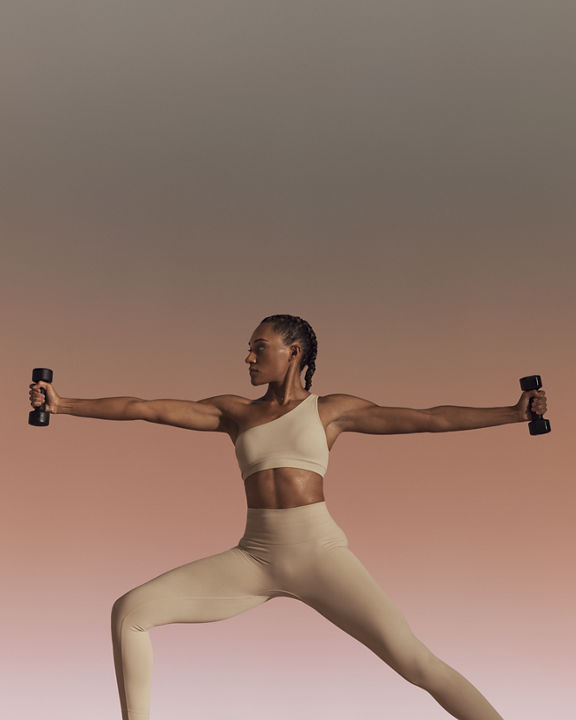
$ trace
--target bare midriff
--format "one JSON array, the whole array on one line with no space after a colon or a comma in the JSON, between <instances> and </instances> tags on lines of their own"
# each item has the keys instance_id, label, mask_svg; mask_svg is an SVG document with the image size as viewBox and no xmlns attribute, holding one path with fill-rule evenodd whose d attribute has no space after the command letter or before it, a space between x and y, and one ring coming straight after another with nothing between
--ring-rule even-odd
<instances>
[{"instance_id":1,"label":"bare midriff","mask_svg":"<svg viewBox=\"0 0 576 720\"><path fill-rule=\"evenodd\" d=\"M323 492L323 480L322 476L312 471L286 467L281 467L258 471L247 477L244 482L248 507L257 508L284 509L320 502L325 500Z\"/></svg>"}]
</instances>

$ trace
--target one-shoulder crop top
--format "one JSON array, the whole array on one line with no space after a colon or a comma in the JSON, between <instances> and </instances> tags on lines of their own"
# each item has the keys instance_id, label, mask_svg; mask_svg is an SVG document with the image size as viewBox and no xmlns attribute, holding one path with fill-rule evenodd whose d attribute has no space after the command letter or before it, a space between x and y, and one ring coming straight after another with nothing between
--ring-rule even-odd
<instances>
[{"instance_id":1,"label":"one-shoulder crop top","mask_svg":"<svg viewBox=\"0 0 576 720\"><path fill-rule=\"evenodd\" d=\"M280 467L289 467L310 470L324 476L328 467L329 450L324 427L318 412L318 396L312 393L295 407L283 415L265 423L248 428L237 436L235 444L235 452L243 480L257 471Z\"/></svg>"}]
</instances>

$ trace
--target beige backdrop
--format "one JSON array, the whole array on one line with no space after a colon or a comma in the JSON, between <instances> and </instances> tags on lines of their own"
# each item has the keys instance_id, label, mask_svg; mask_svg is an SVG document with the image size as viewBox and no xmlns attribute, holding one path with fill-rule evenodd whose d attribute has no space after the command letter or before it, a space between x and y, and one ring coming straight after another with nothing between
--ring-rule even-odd
<instances>
[{"instance_id":1,"label":"beige backdrop","mask_svg":"<svg viewBox=\"0 0 576 720\"><path fill-rule=\"evenodd\" d=\"M251 388L244 361L249 336L264 315L287 312L305 317L317 332L319 347L313 393L347 392L389 406L509 406L520 398L519 377L540 373L548 396L552 434L532 438L523 424L454 433L393 436L343 435L332 451L326 482L327 505L350 539L350 545L433 651L472 680L507 719L571 718L574 644L574 531L573 432L575 172L574 6L564 2L333 2L207 2L15 0L4 4L0 65L3 113L1 142L2 452L3 703L11 717L51 720L120 719L109 632L109 611L116 596L174 566L232 547L242 534L246 504L230 438L149 424L56 416L45 429L27 426L32 367L51 367L57 392L70 397L132 396L196 399L230 391L256 399L265 388ZM408 684L362 645L301 603L282 598L222 623L155 627L152 720L249 718L354 720L444 718L448 715L428 694Z\"/></svg>"}]
</instances>

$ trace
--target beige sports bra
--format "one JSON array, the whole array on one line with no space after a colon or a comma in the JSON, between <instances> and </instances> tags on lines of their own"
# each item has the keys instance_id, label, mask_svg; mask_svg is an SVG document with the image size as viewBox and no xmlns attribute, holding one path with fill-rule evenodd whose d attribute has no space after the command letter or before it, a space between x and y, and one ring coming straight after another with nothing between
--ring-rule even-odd
<instances>
[{"instance_id":1,"label":"beige sports bra","mask_svg":"<svg viewBox=\"0 0 576 720\"><path fill-rule=\"evenodd\" d=\"M280 467L289 467L310 470L324 477L328 467L329 450L324 427L318 412L318 395L311 393L294 408L278 418L249 428L238 435L235 442L235 452L243 480L257 471Z\"/></svg>"}]
</instances>

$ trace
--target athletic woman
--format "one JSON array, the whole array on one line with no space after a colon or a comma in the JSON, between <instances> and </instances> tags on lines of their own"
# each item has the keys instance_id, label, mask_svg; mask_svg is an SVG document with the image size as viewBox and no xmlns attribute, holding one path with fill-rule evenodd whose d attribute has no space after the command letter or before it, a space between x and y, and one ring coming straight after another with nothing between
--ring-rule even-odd
<instances>
[{"instance_id":1,"label":"athletic woman","mask_svg":"<svg viewBox=\"0 0 576 720\"><path fill-rule=\"evenodd\" d=\"M51 384L41 381L30 385L30 399L34 408L45 402L47 412L112 420L141 420L195 430L227 433L233 442L247 497L247 516L244 534L235 546L217 554L197 559L168 571L126 592L114 602L111 617L112 646L123 720L150 720L152 650L149 629L171 623L212 622L227 619L277 597L291 597L307 604L371 650L410 683L426 690L449 714L461 720L504 720L486 698L463 676L439 658L414 635L406 619L348 547L348 537L331 516L324 499L323 484L330 450L341 432L384 434L464 430L530 420L529 403L533 397L532 412L546 412L545 391L524 391L516 405L494 408L443 406L424 409L385 407L349 394L331 394L321 397L310 392L317 351L316 333L304 319L290 315L272 315L264 318L251 335L247 357L252 387L269 385L264 395L255 400L235 395L220 395L196 401L126 397L74 399L60 397ZM300 375L307 366L303 388Z\"/></svg>"}]
</instances>

